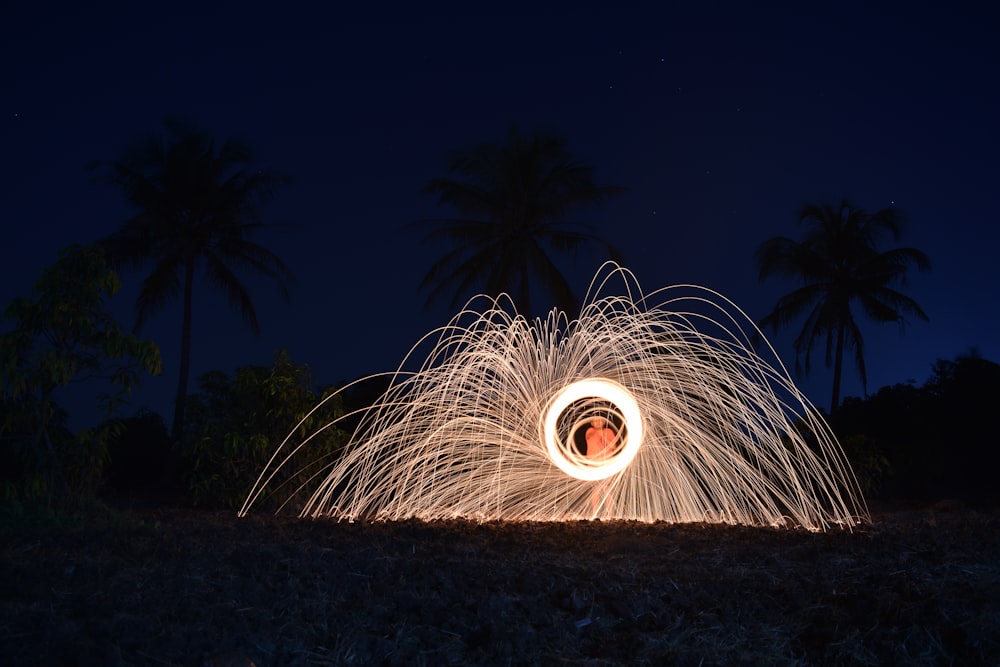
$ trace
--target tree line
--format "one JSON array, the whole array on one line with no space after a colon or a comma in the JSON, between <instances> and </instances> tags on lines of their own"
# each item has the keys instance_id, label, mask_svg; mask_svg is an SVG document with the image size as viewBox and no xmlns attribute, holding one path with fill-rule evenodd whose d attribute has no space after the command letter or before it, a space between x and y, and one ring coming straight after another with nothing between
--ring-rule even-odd
<instances>
[{"instance_id":1,"label":"tree line","mask_svg":"<svg viewBox=\"0 0 1000 667\"><path fill-rule=\"evenodd\" d=\"M287 299L294 276L286 263L254 237L276 225L265 220L265 207L288 181L285 175L255 166L249 145L233 140L219 142L193 124L169 119L161 130L140 138L116 159L93 164L105 181L120 191L133 211L116 232L86 248L71 248L40 279L33 298L17 300L4 313L14 330L0 337L4 419L2 429L4 456L21 462L9 469L35 472L29 485L5 479L5 496L50 495L67 486L52 434L60 420L52 395L57 388L106 368L123 393L131 389L144 373L160 372L158 347L120 329L103 308L102 299L118 290L118 273L145 271L135 306L135 332L154 313L180 299L182 328L174 412L164 445L165 467L177 473L184 460L213 471L207 481L226 478L218 470L247 448L261 450L264 440L237 435L255 422L212 424L210 404L222 412L226 400L249 401L247 383L260 388L280 378L300 386L296 406L270 410L289 418L330 389L303 380L310 372L279 356L273 369L239 369L234 378L201 379L193 416L189 413L190 353L194 341L192 307L196 286L220 289L254 333L260 326L245 276L256 273L270 279ZM448 299L452 307L475 293L510 293L519 311L531 316L538 303L548 303L575 315L580 302L561 268L562 256L588 245L615 262L625 261L618 247L572 217L584 208L624 194L624 187L598 184L594 169L573 155L565 138L545 131L526 135L513 125L500 142L487 142L451 153L445 177L429 180L424 191L453 214L404 225L440 253L427 269L420 287L429 301ZM807 204L799 211L801 238L777 237L764 241L755 252L760 281L785 277L796 284L759 323L774 331L802 322L794 346L797 370L808 374L816 346L822 346L824 364L833 370L830 417L841 412L840 390L845 358L851 356L864 385L867 381L860 315L876 323L905 322L907 317L929 319L919 305L902 291L910 269L929 270L931 260L917 248L883 246L900 240L904 228L902 212L892 208L869 212L847 201ZM98 462L90 465L92 476L102 475L114 429L95 437ZM61 319L44 320L38 313L63 314L60 303L77 303L79 309ZM191 440L210 441L217 451L192 453ZM106 424L123 423L112 420L114 399L109 398ZM335 452L341 434L328 445Z\"/></svg>"}]
</instances>

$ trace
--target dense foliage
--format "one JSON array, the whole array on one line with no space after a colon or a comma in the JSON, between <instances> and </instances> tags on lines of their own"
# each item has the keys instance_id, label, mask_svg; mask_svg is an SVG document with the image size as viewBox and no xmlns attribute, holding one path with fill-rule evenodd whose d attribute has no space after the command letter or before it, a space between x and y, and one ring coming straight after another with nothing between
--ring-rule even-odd
<instances>
[{"instance_id":1,"label":"dense foliage","mask_svg":"<svg viewBox=\"0 0 1000 667\"><path fill-rule=\"evenodd\" d=\"M199 380L200 392L191 396L186 431L185 466L194 503L201 506L240 508L257 478L279 445L294 427L293 438L301 441L342 415L343 405L340 396L329 397L331 391L317 388L308 365L292 363L286 350L276 352L272 367L248 366L239 368L231 375L221 371L206 372ZM311 440L301 455L296 454L281 470L283 477L270 488L285 484L284 493L305 484L303 492L315 487L319 480L310 477L328 463L346 441L345 433L335 426L323 430Z\"/></svg>"},{"instance_id":2,"label":"dense foliage","mask_svg":"<svg viewBox=\"0 0 1000 667\"><path fill-rule=\"evenodd\" d=\"M0 381L2 385L3 421L0 425L5 466L2 494L6 500L39 499L68 501L95 495L108 457L108 439L114 435L115 422L106 418L102 426L71 435L65 427L65 415L54 402L54 393L73 382L100 380L112 389L100 396L105 417L110 419L120 401L136 386L144 372L159 374L161 366L158 346L122 330L105 305L105 300L115 294L121 285L116 274L109 269L101 249L76 246L64 250L56 263L43 271L31 297L14 299L5 312L6 319L13 322L13 329L0 337Z\"/></svg>"},{"instance_id":3,"label":"dense foliage","mask_svg":"<svg viewBox=\"0 0 1000 667\"><path fill-rule=\"evenodd\" d=\"M976 505L996 505L1000 500L1000 487L995 480L1000 461L1000 429L991 412L1000 404L1000 364L985 360L973 353L950 361L940 360L934 365L931 378L921 386L902 384L884 387L869 398L848 398L833 417L832 424L868 491L873 497L905 501L930 501L958 497Z\"/></svg>"}]
</instances>

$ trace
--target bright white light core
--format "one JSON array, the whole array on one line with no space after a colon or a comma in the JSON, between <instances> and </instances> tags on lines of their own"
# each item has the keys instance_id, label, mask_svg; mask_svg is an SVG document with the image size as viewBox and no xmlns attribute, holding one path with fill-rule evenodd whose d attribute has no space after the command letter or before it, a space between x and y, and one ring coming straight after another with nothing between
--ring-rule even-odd
<instances>
[{"instance_id":1,"label":"bright white light core","mask_svg":"<svg viewBox=\"0 0 1000 667\"><path fill-rule=\"evenodd\" d=\"M602 378L592 378L572 383L562 389L551 401L545 413L542 435L549 456L553 463L571 477L582 480L593 481L607 478L624 470L634 458L642 442L643 432L641 413L635 399L627 389L617 382ZM624 438L624 443L618 445L618 451L612 456L602 460L588 459L576 454L573 443L564 441L558 432L557 422L567 408L577 401L590 398L601 398L613 405L624 420L624 427L620 431Z\"/></svg>"}]
</instances>

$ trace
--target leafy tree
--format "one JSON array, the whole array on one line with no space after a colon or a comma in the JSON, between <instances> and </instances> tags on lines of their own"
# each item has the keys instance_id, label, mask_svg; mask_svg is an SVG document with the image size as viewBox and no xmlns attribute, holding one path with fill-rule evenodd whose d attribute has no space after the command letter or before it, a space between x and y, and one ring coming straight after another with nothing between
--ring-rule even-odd
<instances>
[{"instance_id":1,"label":"leafy tree","mask_svg":"<svg viewBox=\"0 0 1000 667\"><path fill-rule=\"evenodd\" d=\"M0 401L0 500L12 506L26 500L46 499L50 505L54 497L67 499L73 492L69 480L71 475L64 471L73 452L78 449L73 434L67 426L68 413L51 398L44 409L36 395L22 393L16 398L6 393ZM104 461L102 457L96 455L84 467L93 477L97 476ZM39 422L44 419L45 441L38 438L40 430Z\"/></svg>"},{"instance_id":2,"label":"leafy tree","mask_svg":"<svg viewBox=\"0 0 1000 667\"><path fill-rule=\"evenodd\" d=\"M189 463L191 486L196 504L239 507L276 449L298 424L294 437L302 441L343 414L343 406L339 394L315 409L330 393L316 387L309 366L292 363L286 350L278 350L272 367L250 366L241 367L231 376L221 371L206 372L199 380L201 392L193 395L187 430L190 435ZM313 488L320 480L311 478L346 443L346 435L338 428L330 427L308 442L308 450L296 456L280 470L283 477L269 485L273 490L283 483L289 493L305 484L305 490Z\"/></svg>"},{"instance_id":3,"label":"leafy tree","mask_svg":"<svg viewBox=\"0 0 1000 667\"><path fill-rule=\"evenodd\" d=\"M118 291L120 283L115 273L109 269L100 248L73 246L63 251L55 264L44 270L34 289L34 298L17 298L7 307L5 318L14 322L13 330L0 336L0 372L5 410L3 433L10 455L21 463L30 495L51 497L93 492L92 486L106 460L106 432L86 432L74 439L66 437L65 417L52 400L56 390L71 383L95 379L107 380L116 391L102 395L108 416L112 414L118 402L138 384L142 371L158 374L161 368L158 346L122 331L103 302Z\"/></svg>"},{"instance_id":4,"label":"leafy tree","mask_svg":"<svg viewBox=\"0 0 1000 667\"><path fill-rule=\"evenodd\" d=\"M231 139L219 145L206 133L179 121L166 121L164 135L150 134L119 159L106 165L107 177L120 188L136 212L117 232L103 241L115 266L137 267L151 263L152 269L143 282L136 302L138 331L145 319L181 294L183 308L179 375L171 433L177 448L182 440L191 352L193 294L196 274L201 271L208 282L225 293L255 333L259 333L259 322L250 294L237 272L247 270L272 278L287 300L291 271L275 253L249 239L254 234L273 225L261 221L261 209L287 180L276 173L250 167L252 154L247 144Z\"/></svg>"},{"instance_id":5,"label":"leafy tree","mask_svg":"<svg viewBox=\"0 0 1000 667\"><path fill-rule=\"evenodd\" d=\"M936 448L939 453L935 466L943 489L949 496L960 496L976 503L997 505L1000 501L1000 486L997 482L997 471L1000 464L1000 450L996 447L1000 439L1000 431L993 413L1000 401L1000 364L982 358L974 349L970 354L960 355L953 361L939 360L934 364L932 376L924 386L935 422Z\"/></svg>"},{"instance_id":6,"label":"leafy tree","mask_svg":"<svg viewBox=\"0 0 1000 667\"><path fill-rule=\"evenodd\" d=\"M855 434L840 440L863 495L869 498L882 492L887 477L891 474L893 469L885 453L875 440L863 434Z\"/></svg>"},{"instance_id":7,"label":"leafy tree","mask_svg":"<svg viewBox=\"0 0 1000 667\"><path fill-rule=\"evenodd\" d=\"M904 220L897 209L886 208L870 214L844 199L838 206L806 204L799 214L799 222L807 227L802 242L779 236L761 243L756 252L760 281L778 274L799 281L801 286L780 298L771 312L761 320L761 326L779 330L804 315L806 321L794 342L797 370L809 373L812 350L819 339L825 339L825 364L833 367L831 413L838 409L844 353L851 350L863 384L867 384L863 339L854 311L855 304L869 318L879 323L896 322L903 326L906 315L914 315L926 321L928 317L917 303L896 289L905 285L907 271L912 266L929 271L930 261L922 251L908 247L879 250L878 244L886 234L898 241Z\"/></svg>"},{"instance_id":8,"label":"leafy tree","mask_svg":"<svg viewBox=\"0 0 1000 667\"><path fill-rule=\"evenodd\" d=\"M876 453L884 459L882 480L877 491L887 499L924 502L958 497L975 504L996 505L1000 500L996 477L1000 456L996 443L1000 434L992 415L993 406L1000 402L1000 365L974 354L958 356L955 360L939 360L933 365L931 377L921 386L902 384L884 387L866 399L848 398L830 421L857 470L859 462L851 446L860 442L870 445L869 453Z\"/></svg>"},{"instance_id":9,"label":"leafy tree","mask_svg":"<svg viewBox=\"0 0 1000 667\"><path fill-rule=\"evenodd\" d=\"M553 296L557 305L572 315L579 307L578 301L551 254L572 251L587 243L603 247L611 259L620 260L618 249L568 217L571 212L624 192L620 187L596 185L592 168L579 161L568 150L566 139L543 133L525 137L513 125L503 143L485 143L452 154L448 168L453 177L432 179L425 187L427 194L437 195L439 204L455 208L458 217L428 219L416 223L426 242L444 242L450 247L431 265L419 288L429 289L428 304L450 291L452 308L478 288L493 296L505 291L513 296L518 308L529 317L532 313L531 288L533 281Z\"/></svg>"},{"instance_id":10,"label":"leafy tree","mask_svg":"<svg viewBox=\"0 0 1000 667\"><path fill-rule=\"evenodd\" d=\"M928 491L928 480L932 477L939 447L931 433L933 420L926 392L922 387L907 383L883 387L873 394L864 398L848 397L830 418L830 424L842 444L863 489L868 497L903 498L912 499Z\"/></svg>"}]
</instances>

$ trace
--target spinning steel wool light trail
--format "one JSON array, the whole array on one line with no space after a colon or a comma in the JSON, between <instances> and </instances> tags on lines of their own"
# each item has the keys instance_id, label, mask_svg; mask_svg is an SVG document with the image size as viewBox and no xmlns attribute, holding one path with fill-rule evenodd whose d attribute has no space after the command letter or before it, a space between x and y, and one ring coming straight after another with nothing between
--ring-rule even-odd
<instances>
[{"instance_id":1,"label":"spinning steel wool light trail","mask_svg":"<svg viewBox=\"0 0 1000 667\"><path fill-rule=\"evenodd\" d=\"M835 525L852 527L868 516L853 473L827 424L792 382L773 349L745 314L720 294L695 286L673 286L644 295L630 271L608 263L596 275L577 320L557 311L532 322L514 312L509 298L475 297L448 325L429 334L410 351L383 397L365 412L343 454L323 468L324 480L302 509L303 516L382 520L458 518L545 521L601 518L677 522L715 522L757 525L797 525L816 530ZM261 475L240 513L244 515L266 490L277 469L308 454L309 438L297 445L288 436ZM599 456L587 455L595 416L606 429L608 448ZM417 371L403 371L418 349L433 344L433 348ZM752 351L755 339L768 358ZM613 295L616 284L626 295Z\"/></svg>"}]
</instances>

